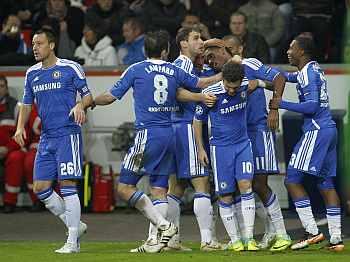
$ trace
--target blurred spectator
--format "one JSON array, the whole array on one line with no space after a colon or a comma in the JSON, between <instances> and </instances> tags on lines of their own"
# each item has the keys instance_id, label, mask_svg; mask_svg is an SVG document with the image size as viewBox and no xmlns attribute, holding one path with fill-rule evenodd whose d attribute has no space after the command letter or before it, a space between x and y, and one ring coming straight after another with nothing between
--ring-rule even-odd
<instances>
[{"instance_id":1,"label":"blurred spectator","mask_svg":"<svg viewBox=\"0 0 350 262\"><path fill-rule=\"evenodd\" d=\"M21 27L21 22L19 18L15 15L9 15L4 21L0 35L0 65L27 65L31 63L32 59L31 53L31 49L27 46L23 38Z\"/></svg>"},{"instance_id":2,"label":"blurred spectator","mask_svg":"<svg viewBox=\"0 0 350 262\"><path fill-rule=\"evenodd\" d=\"M49 29L53 31L57 37L57 42L55 47L58 57L63 58L72 58L75 50L76 46L75 42L69 37L67 29L67 25L65 22L61 23L57 18L53 18L46 17L48 18L43 19L40 24L40 28L45 28Z\"/></svg>"},{"instance_id":3,"label":"blurred spectator","mask_svg":"<svg viewBox=\"0 0 350 262\"><path fill-rule=\"evenodd\" d=\"M145 6L144 12L145 20L147 26L147 30L154 30L163 29L168 31L173 38L176 34L176 33L182 22L186 12L185 7L177 0L148 0Z\"/></svg>"},{"instance_id":4,"label":"blurred spectator","mask_svg":"<svg viewBox=\"0 0 350 262\"><path fill-rule=\"evenodd\" d=\"M0 24L4 24L3 23L5 19L8 15L13 13L13 11L12 9L13 5L12 0L1 0L0 3Z\"/></svg>"},{"instance_id":5,"label":"blurred spectator","mask_svg":"<svg viewBox=\"0 0 350 262\"><path fill-rule=\"evenodd\" d=\"M40 11L33 15L33 30L36 31L42 26L45 20L45 25L49 21L53 21L57 20L59 23L59 38L68 36L67 37L74 42L75 46L79 45L81 41L84 24L84 12L79 8L71 6L69 0L48 0L46 4L42 5ZM69 56L61 56L61 58L69 58ZM53 24L52 27L56 27Z\"/></svg>"},{"instance_id":6,"label":"blurred spectator","mask_svg":"<svg viewBox=\"0 0 350 262\"><path fill-rule=\"evenodd\" d=\"M192 13L199 15L204 24L208 26L210 34L214 37L220 38L230 33L229 29L230 15L234 12L243 4L247 2L247 0L188 0L184 0L185 4L189 11Z\"/></svg>"},{"instance_id":7,"label":"blurred spectator","mask_svg":"<svg viewBox=\"0 0 350 262\"><path fill-rule=\"evenodd\" d=\"M124 20L123 27L123 35L125 42L117 47L117 59L119 65L128 65L145 60L146 58L144 51L144 27L142 23L137 17L131 17Z\"/></svg>"},{"instance_id":8,"label":"blurred spectator","mask_svg":"<svg viewBox=\"0 0 350 262\"><path fill-rule=\"evenodd\" d=\"M308 31L313 33L316 44L317 51L316 58L319 62L326 62L330 51L331 33L330 27L331 23L331 19L334 9L334 0L315 0L311 1L299 0L291 0L291 4L293 9L293 18L292 22L293 36L295 36L302 32Z\"/></svg>"},{"instance_id":9,"label":"blurred spectator","mask_svg":"<svg viewBox=\"0 0 350 262\"><path fill-rule=\"evenodd\" d=\"M143 16L144 12L145 5L147 1L145 0L128 0L129 5L128 6L130 13L137 16Z\"/></svg>"},{"instance_id":10,"label":"blurred spectator","mask_svg":"<svg viewBox=\"0 0 350 262\"><path fill-rule=\"evenodd\" d=\"M207 40L211 38L211 36L208 27L205 25L200 21L200 17L192 13L187 13L184 18L184 19L181 24L182 27L185 28L198 27L198 28L200 31L201 36L202 40Z\"/></svg>"},{"instance_id":11,"label":"blurred spectator","mask_svg":"<svg viewBox=\"0 0 350 262\"><path fill-rule=\"evenodd\" d=\"M112 39L107 35L104 34L105 30L95 21L88 21L84 28L84 36L82 39L81 44L76 50L74 56L84 61L82 65L89 66L112 66L117 65L117 61L116 52L112 44Z\"/></svg>"},{"instance_id":12,"label":"blurred spectator","mask_svg":"<svg viewBox=\"0 0 350 262\"><path fill-rule=\"evenodd\" d=\"M7 78L3 75L0 75L0 161L2 165L8 153L8 146L10 143L11 139L15 132L16 126L16 117L18 112L17 105L17 100L9 95L9 91Z\"/></svg>"},{"instance_id":13,"label":"blurred spectator","mask_svg":"<svg viewBox=\"0 0 350 262\"><path fill-rule=\"evenodd\" d=\"M270 58L269 49L264 37L256 33L248 31L247 26L247 18L245 14L241 12L237 11L231 15L230 22L230 29L232 34L238 36L242 40L243 46L243 56L247 58L256 58L266 64L270 62Z\"/></svg>"},{"instance_id":14,"label":"blurred spectator","mask_svg":"<svg viewBox=\"0 0 350 262\"><path fill-rule=\"evenodd\" d=\"M22 148L11 138L6 148L7 152L5 163L5 183L4 206L4 213L10 213L14 212L17 201L17 197L22 185L23 179L25 179L29 194L33 204L31 211L39 211L44 209L43 205L36 196L33 191L33 177L34 161L40 136L41 125L41 121L38 115L36 107L33 106L26 129L26 133L27 137L25 141L26 145Z\"/></svg>"},{"instance_id":15,"label":"blurred spectator","mask_svg":"<svg viewBox=\"0 0 350 262\"><path fill-rule=\"evenodd\" d=\"M118 1L108 0L96 0L96 3L88 9L85 18L85 22L95 21L99 24L105 29L104 33L108 35L113 41L114 46L121 44L123 42L122 31L122 23L124 19L128 14L128 10L126 6L122 3Z\"/></svg>"},{"instance_id":16,"label":"blurred spectator","mask_svg":"<svg viewBox=\"0 0 350 262\"><path fill-rule=\"evenodd\" d=\"M270 49L271 62L273 63L276 62L276 56L278 51L281 47L281 42L285 28L285 20L277 5L273 3L269 0L250 0L248 3L240 7L238 10L242 12L247 16L248 20L247 27L249 31L258 33L264 37Z\"/></svg>"}]
</instances>

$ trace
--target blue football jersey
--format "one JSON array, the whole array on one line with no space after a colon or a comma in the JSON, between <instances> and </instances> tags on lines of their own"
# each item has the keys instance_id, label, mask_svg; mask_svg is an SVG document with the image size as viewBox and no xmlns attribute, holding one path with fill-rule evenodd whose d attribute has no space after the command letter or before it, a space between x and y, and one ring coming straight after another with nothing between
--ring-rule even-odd
<instances>
[{"instance_id":1,"label":"blue football jersey","mask_svg":"<svg viewBox=\"0 0 350 262\"><path fill-rule=\"evenodd\" d=\"M303 130L307 131L330 127L334 127L335 123L332 119L329 106L329 100L327 88L327 82L323 71L319 65L316 61L311 61L303 67L303 69L297 73L291 74L286 78L292 82L298 81L296 88L298 93L298 97L300 102L312 101L317 101L319 106L317 110L314 114L304 114L304 119Z\"/></svg>"},{"instance_id":2,"label":"blue football jersey","mask_svg":"<svg viewBox=\"0 0 350 262\"><path fill-rule=\"evenodd\" d=\"M173 123L192 123L196 106L196 102L179 102L178 100L177 104L179 109L180 110L172 112L172 119ZM194 75L198 76L198 72L194 69L194 66L191 60L187 56L181 55L172 63L175 65L181 68L185 71ZM200 92L202 91L198 88L192 88L184 86L182 87L185 88L192 92Z\"/></svg>"},{"instance_id":3,"label":"blue football jersey","mask_svg":"<svg viewBox=\"0 0 350 262\"><path fill-rule=\"evenodd\" d=\"M56 64L49 68L42 68L42 63L38 63L28 69L26 73L23 100L23 104L30 105L36 102L40 119L41 117L42 128L41 135L49 137L57 137L81 132L80 126L74 122L74 116L69 116L70 111L76 104L77 92L82 97L91 94L87 85L85 75L81 66L73 61L58 58Z\"/></svg>"},{"instance_id":4,"label":"blue football jersey","mask_svg":"<svg viewBox=\"0 0 350 262\"><path fill-rule=\"evenodd\" d=\"M239 143L247 139L248 141L246 116L247 104L247 95L248 83L247 79L244 79L240 87L235 95L231 96L226 93L215 94L218 98L214 107L210 108L203 104L197 105L195 119L205 122L209 114L211 125L211 132L210 145L227 145Z\"/></svg>"},{"instance_id":5,"label":"blue football jersey","mask_svg":"<svg viewBox=\"0 0 350 262\"><path fill-rule=\"evenodd\" d=\"M263 88L258 88L248 96L247 119L248 130L252 131L267 128L267 114L265 93ZM262 64L260 61L254 58L249 58L241 60L245 70L245 76L250 80L256 79L265 80L272 82L276 76L280 73L278 70L267 65Z\"/></svg>"},{"instance_id":6,"label":"blue football jersey","mask_svg":"<svg viewBox=\"0 0 350 262\"><path fill-rule=\"evenodd\" d=\"M176 91L178 87L185 86L189 88L196 88L199 78L170 63L160 60L149 59L132 65L125 71L118 82L111 88L110 92L116 99L121 99L124 95L131 87L133 88L134 106L136 119L135 124L136 129L141 129L156 126L158 127L171 125L171 112L178 111L178 107L176 104Z\"/></svg>"}]
</instances>

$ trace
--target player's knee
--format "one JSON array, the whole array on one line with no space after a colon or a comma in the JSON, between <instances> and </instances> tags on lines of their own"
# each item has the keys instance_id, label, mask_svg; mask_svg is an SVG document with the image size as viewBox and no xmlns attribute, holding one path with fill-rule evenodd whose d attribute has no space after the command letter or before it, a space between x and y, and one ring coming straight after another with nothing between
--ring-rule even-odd
<instances>
[{"instance_id":1,"label":"player's knee","mask_svg":"<svg viewBox=\"0 0 350 262\"><path fill-rule=\"evenodd\" d=\"M243 193L251 192L252 190L252 182L249 180L244 180L246 179L238 181L238 187L240 192Z\"/></svg>"},{"instance_id":2,"label":"player's knee","mask_svg":"<svg viewBox=\"0 0 350 262\"><path fill-rule=\"evenodd\" d=\"M219 196L219 206L223 204L232 204L233 202L233 198L232 194L226 194L228 195L223 195Z\"/></svg>"},{"instance_id":3,"label":"player's knee","mask_svg":"<svg viewBox=\"0 0 350 262\"><path fill-rule=\"evenodd\" d=\"M39 181L41 182L35 181L33 185L33 192L38 195L40 193L51 188L51 181Z\"/></svg>"},{"instance_id":4,"label":"player's knee","mask_svg":"<svg viewBox=\"0 0 350 262\"><path fill-rule=\"evenodd\" d=\"M192 184L196 192L210 193L209 192L209 188L208 183L209 185L209 181L208 177L200 177L192 179Z\"/></svg>"},{"instance_id":5,"label":"player's knee","mask_svg":"<svg viewBox=\"0 0 350 262\"><path fill-rule=\"evenodd\" d=\"M151 195L153 199L167 199L167 188L153 187L151 187Z\"/></svg>"}]
</instances>

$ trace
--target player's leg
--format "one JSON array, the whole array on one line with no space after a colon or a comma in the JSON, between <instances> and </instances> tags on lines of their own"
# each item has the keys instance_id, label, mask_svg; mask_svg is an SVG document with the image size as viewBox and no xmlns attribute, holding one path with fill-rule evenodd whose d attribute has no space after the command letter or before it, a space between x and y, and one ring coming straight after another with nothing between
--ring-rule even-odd
<instances>
[{"instance_id":1,"label":"player's leg","mask_svg":"<svg viewBox=\"0 0 350 262\"><path fill-rule=\"evenodd\" d=\"M337 139L336 132L334 132L333 141L332 141L325 158L323 164L321 171L321 177L318 181L318 187L324 200L327 212L327 217L330 239L328 249L335 251L341 251L344 249L344 245L342 241L341 232L341 212L340 201L334 185L333 179L336 175L336 171L337 155L336 149Z\"/></svg>"},{"instance_id":2,"label":"player's leg","mask_svg":"<svg viewBox=\"0 0 350 262\"><path fill-rule=\"evenodd\" d=\"M238 187L241 194L241 209L245 230L245 236L246 240L247 250L252 251L259 250L257 244L254 239L255 208L255 203L254 194L252 186L253 174L253 158L251 146L250 142L246 143L242 143L236 147L236 151L235 174L235 178L237 181Z\"/></svg>"},{"instance_id":3,"label":"player's leg","mask_svg":"<svg viewBox=\"0 0 350 262\"><path fill-rule=\"evenodd\" d=\"M86 230L86 224L81 222L81 211L80 198L79 200L77 185L79 180L83 178L82 173L83 151L82 139L81 134L72 134L55 139L56 155L56 159L58 174L58 179L60 186L60 190L64 203L66 223L68 230L68 236L65 245L61 248L55 251L57 253L74 253L80 251L80 237Z\"/></svg>"},{"instance_id":4,"label":"player's leg","mask_svg":"<svg viewBox=\"0 0 350 262\"><path fill-rule=\"evenodd\" d=\"M11 213L15 211L17 201L17 197L20 190L23 175L24 163L25 152L21 150L17 150L9 153L6 158L4 165L4 179L5 185L4 200L3 198L4 204L4 213Z\"/></svg>"},{"instance_id":5,"label":"player's leg","mask_svg":"<svg viewBox=\"0 0 350 262\"><path fill-rule=\"evenodd\" d=\"M167 218L168 208L167 192L168 190L168 176L156 176L158 175L152 176L151 174L150 179L150 185L151 189L150 191L153 205L164 218ZM157 227L151 223L150 222L149 231L149 235L147 241L147 242L156 243L158 242L158 236L157 238L158 231Z\"/></svg>"},{"instance_id":6,"label":"player's leg","mask_svg":"<svg viewBox=\"0 0 350 262\"><path fill-rule=\"evenodd\" d=\"M218 205L219 203L219 212L221 219L230 238L230 241L227 246L228 249L236 251L240 251L244 249L243 243L242 243L240 238L240 234L237 228L234 210L234 206L233 199L232 195L235 190L234 167L234 163L235 159L233 146L211 146L211 159L214 179L215 191L219 198ZM203 248L207 248L204 245Z\"/></svg>"}]
</instances>

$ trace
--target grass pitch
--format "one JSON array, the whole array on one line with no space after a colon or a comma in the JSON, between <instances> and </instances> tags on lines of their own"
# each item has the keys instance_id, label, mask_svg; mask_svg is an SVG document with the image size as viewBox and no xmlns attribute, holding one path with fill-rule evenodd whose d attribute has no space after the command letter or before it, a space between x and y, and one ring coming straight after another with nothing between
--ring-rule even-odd
<instances>
[{"instance_id":1,"label":"grass pitch","mask_svg":"<svg viewBox=\"0 0 350 262\"><path fill-rule=\"evenodd\" d=\"M321 246L317 246L301 251L287 251L280 253L272 253L267 251L234 253L230 251L204 252L199 251L199 243L186 242L186 245L194 249L192 252L165 252L158 254L132 254L127 251L141 244L138 242L82 242L81 253L64 255L60 254L56 254L52 251L63 246L63 242L32 241L34 242L14 241L0 241L0 262L11 262L15 261L24 262L57 262L67 262L71 261L78 262L82 261L87 262L92 262L101 261L106 262L110 261L117 262L130 262L134 261L151 262L181 262L185 261L196 262L229 262L269 262L274 261L289 262L321 262L325 261L330 262L350 262L350 248L344 250L346 251L336 253L321 249ZM350 240L345 243L348 248L350 245Z\"/></svg>"}]
</instances>

